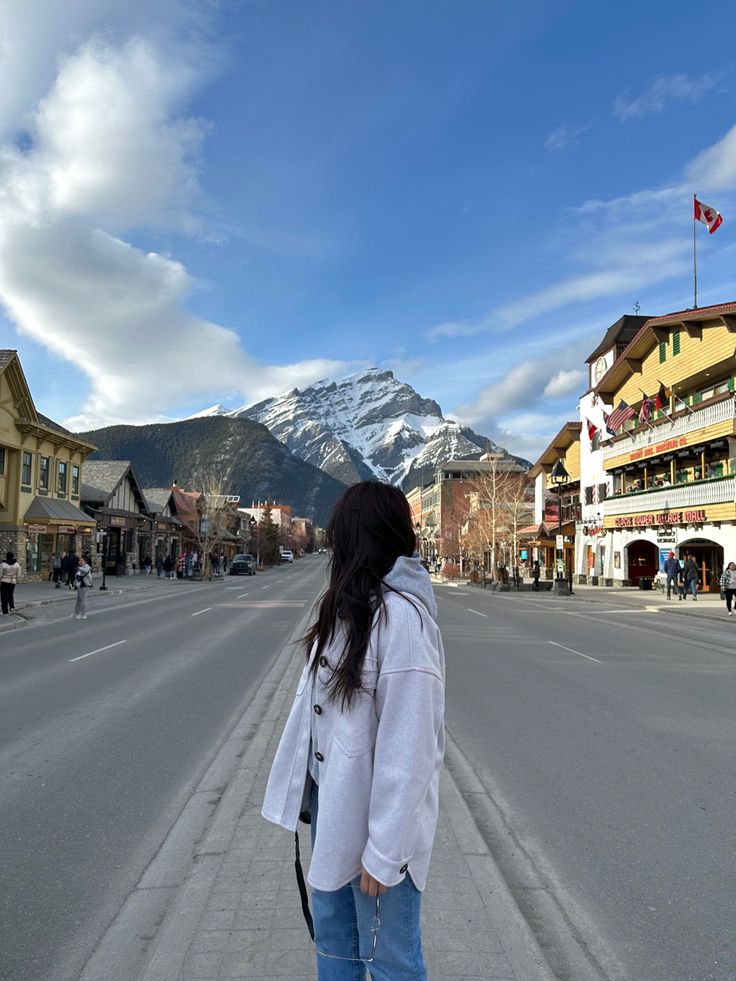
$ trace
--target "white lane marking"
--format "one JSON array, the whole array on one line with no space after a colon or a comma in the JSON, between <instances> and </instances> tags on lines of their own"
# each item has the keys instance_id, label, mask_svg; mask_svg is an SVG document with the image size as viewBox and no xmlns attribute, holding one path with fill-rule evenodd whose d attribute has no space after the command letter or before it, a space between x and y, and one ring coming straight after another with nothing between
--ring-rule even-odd
<instances>
[{"instance_id":1,"label":"white lane marking","mask_svg":"<svg viewBox=\"0 0 736 981\"><path fill-rule=\"evenodd\" d=\"M280 580L276 580L276 584L278 584L284 581L282 580L284 579L278 579Z\"/></svg>"},{"instance_id":2,"label":"white lane marking","mask_svg":"<svg viewBox=\"0 0 736 981\"><path fill-rule=\"evenodd\" d=\"M270 587L267 586L269 585L263 585L265 586L260 587L264 590Z\"/></svg>"},{"instance_id":3,"label":"white lane marking","mask_svg":"<svg viewBox=\"0 0 736 981\"><path fill-rule=\"evenodd\" d=\"M602 661L593 657L577 651L566 646L552 641L547 642L552 645L565 650L569 652L590 660L594 661L597 663L602 663Z\"/></svg>"},{"instance_id":4,"label":"white lane marking","mask_svg":"<svg viewBox=\"0 0 736 981\"><path fill-rule=\"evenodd\" d=\"M212 610L214 608L210 607L196 612L190 615L193 617Z\"/></svg>"},{"instance_id":5,"label":"white lane marking","mask_svg":"<svg viewBox=\"0 0 736 981\"><path fill-rule=\"evenodd\" d=\"M75 658L70 659L69 663L74 663L74 662L121 645L126 643L126 640L121 640L111 644Z\"/></svg>"},{"instance_id":6,"label":"white lane marking","mask_svg":"<svg viewBox=\"0 0 736 981\"><path fill-rule=\"evenodd\" d=\"M241 594L236 598L240 599L243 598L249 595L250 594L246 592Z\"/></svg>"},{"instance_id":7,"label":"white lane marking","mask_svg":"<svg viewBox=\"0 0 736 981\"><path fill-rule=\"evenodd\" d=\"M486 614L470 608L467 608L469 613L470 612L482 617L487 618L488 615Z\"/></svg>"}]
</instances>

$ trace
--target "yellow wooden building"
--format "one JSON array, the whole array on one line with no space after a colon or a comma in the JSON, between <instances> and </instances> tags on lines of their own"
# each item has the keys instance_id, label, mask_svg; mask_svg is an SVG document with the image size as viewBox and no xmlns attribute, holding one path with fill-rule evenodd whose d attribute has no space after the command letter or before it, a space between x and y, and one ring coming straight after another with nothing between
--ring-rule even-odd
<instances>
[{"instance_id":1,"label":"yellow wooden building","mask_svg":"<svg viewBox=\"0 0 736 981\"><path fill-rule=\"evenodd\" d=\"M51 557L56 551L94 551L95 522L79 508L83 461L95 448L38 412L35 406L16 351L0 349L0 553L13 552L21 565L24 578L45 578L48 574Z\"/></svg>"},{"instance_id":2,"label":"yellow wooden building","mask_svg":"<svg viewBox=\"0 0 736 981\"><path fill-rule=\"evenodd\" d=\"M524 531L524 537L531 553L529 561L539 561L543 578L553 578L555 566L557 535L563 536L565 571L574 570L576 525L579 519L580 507L581 460L580 445L582 423L578 422L566 422L537 460L528 475L534 481L535 503L534 525ZM567 477L565 484L555 485L551 478L551 473L558 460L563 464Z\"/></svg>"},{"instance_id":3,"label":"yellow wooden building","mask_svg":"<svg viewBox=\"0 0 736 981\"><path fill-rule=\"evenodd\" d=\"M702 589L716 590L724 563L736 559L736 403L734 397L734 379L736 375L736 302L680 312L648 320L597 384L594 396L613 410L623 402L637 412L604 447L604 466L611 483L604 510L604 524L611 543L606 550L609 567L606 573L617 584L633 584L656 577L666 552L673 550L680 559L692 554L700 569ZM659 395L665 397L662 410L642 405Z\"/></svg>"}]
</instances>

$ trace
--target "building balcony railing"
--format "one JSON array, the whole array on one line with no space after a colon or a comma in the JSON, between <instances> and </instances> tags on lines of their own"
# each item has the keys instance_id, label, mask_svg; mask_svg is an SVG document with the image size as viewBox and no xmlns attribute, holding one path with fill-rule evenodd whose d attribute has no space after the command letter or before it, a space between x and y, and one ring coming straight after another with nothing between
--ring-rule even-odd
<instances>
[{"instance_id":1,"label":"building balcony railing","mask_svg":"<svg viewBox=\"0 0 736 981\"><path fill-rule=\"evenodd\" d=\"M607 498L601 508L606 516L648 511L663 511L697 507L712 504L736 501L736 475L691 482L687 484L658 487Z\"/></svg>"},{"instance_id":2,"label":"building balcony railing","mask_svg":"<svg viewBox=\"0 0 736 981\"><path fill-rule=\"evenodd\" d=\"M715 424L736 418L736 400L732 395L722 399L684 413L670 422L665 419L663 423L655 424L651 429L647 426L640 427L625 438L618 439L604 448L604 462L627 453L659 444L669 440Z\"/></svg>"}]
</instances>

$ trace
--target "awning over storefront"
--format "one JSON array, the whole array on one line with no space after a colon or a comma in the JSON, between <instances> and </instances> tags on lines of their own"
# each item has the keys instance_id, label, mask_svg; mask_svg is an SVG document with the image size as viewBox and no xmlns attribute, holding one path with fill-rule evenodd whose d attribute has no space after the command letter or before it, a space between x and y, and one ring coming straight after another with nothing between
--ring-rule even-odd
<instances>
[{"instance_id":1,"label":"awning over storefront","mask_svg":"<svg viewBox=\"0 0 736 981\"><path fill-rule=\"evenodd\" d=\"M94 530L95 523L92 518L66 500L36 496L28 508L23 518L24 522L37 524L42 523L49 523L55 525L84 525Z\"/></svg>"}]
</instances>

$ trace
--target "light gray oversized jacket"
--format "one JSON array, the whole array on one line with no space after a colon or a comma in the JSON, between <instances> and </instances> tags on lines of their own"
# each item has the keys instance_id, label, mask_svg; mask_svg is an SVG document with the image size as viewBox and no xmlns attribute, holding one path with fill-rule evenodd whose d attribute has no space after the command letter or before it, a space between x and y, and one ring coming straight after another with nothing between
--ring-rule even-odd
<instances>
[{"instance_id":1,"label":"light gray oversized jacket","mask_svg":"<svg viewBox=\"0 0 736 981\"><path fill-rule=\"evenodd\" d=\"M439 774L444 753L444 693L445 663L431 583L418 558L399 558L383 582L396 591L384 590L387 619L377 614L363 666L361 687L348 710L329 700L326 685L344 647L339 635L324 649L316 675L309 670L315 651L304 670L271 770L262 811L265 818L291 831L296 830L307 776L311 724L316 721L318 750L323 757L319 764L319 816L308 880L314 888L329 891L339 889L360 873L361 865L375 878L389 887L398 884L408 872L419 891L425 888L438 813Z\"/></svg>"}]
</instances>

